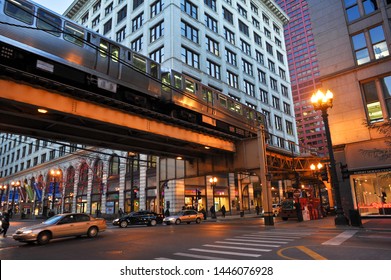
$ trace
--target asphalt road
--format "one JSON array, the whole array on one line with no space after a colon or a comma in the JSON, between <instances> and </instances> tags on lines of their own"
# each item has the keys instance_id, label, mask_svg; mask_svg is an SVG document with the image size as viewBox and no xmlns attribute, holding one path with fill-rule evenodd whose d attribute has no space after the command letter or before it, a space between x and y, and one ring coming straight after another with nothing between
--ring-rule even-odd
<instances>
[{"instance_id":1,"label":"asphalt road","mask_svg":"<svg viewBox=\"0 0 391 280\"><path fill-rule=\"evenodd\" d=\"M10 235L20 226L34 223L30 221L17 221L11 222L8 238L0 238L0 254L2 260L161 260L165 259L174 260L212 260L216 259L253 260L284 260L288 259L301 260L391 260L391 231L371 231L354 228L327 228L298 223L294 221L280 222L271 227L263 225L263 219L238 219L219 222L207 222L199 224L165 225L158 225L154 227L138 226L133 226L123 229L109 225L107 231L100 233L97 238L91 239L86 237L55 240L44 246L25 244L14 241Z\"/></svg>"}]
</instances>

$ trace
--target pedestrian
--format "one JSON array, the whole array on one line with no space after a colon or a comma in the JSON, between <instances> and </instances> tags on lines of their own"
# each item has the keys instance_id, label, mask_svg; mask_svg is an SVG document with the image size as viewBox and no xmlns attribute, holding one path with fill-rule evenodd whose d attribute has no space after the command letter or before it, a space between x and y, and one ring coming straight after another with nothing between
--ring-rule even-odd
<instances>
[{"instance_id":1,"label":"pedestrian","mask_svg":"<svg viewBox=\"0 0 391 280\"><path fill-rule=\"evenodd\" d=\"M258 216L260 212L260 208L258 204L255 209L256 209L256 213Z\"/></svg>"},{"instance_id":2,"label":"pedestrian","mask_svg":"<svg viewBox=\"0 0 391 280\"><path fill-rule=\"evenodd\" d=\"M1 233L3 233L3 237L6 237L6 234L10 224L9 218L9 214L8 213L4 213L3 215L2 222L2 229Z\"/></svg>"},{"instance_id":3,"label":"pedestrian","mask_svg":"<svg viewBox=\"0 0 391 280\"><path fill-rule=\"evenodd\" d=\"M225 219L226 210L225 206L223 205L221 209L222 215Z\"/></svg>"},{"instance_id":4,"label":"pedestrian","mask_svg":"<svg viewBox=\"0 0 391 280\"><path fill-rule=\"evenodd\" d=\"M123 208L119 208L118 213L120 218L121 217L122 217L124 213L122 209Z\"/></svg>"},{"instance_id":5,"label":"pedestrian","mask_svg":"<svg viewBox=\"0 0 391 280\"><path fill-rule=\"evenodd\" d=\"M168 208L167 208L165 212L164 213L165 218L166 217L170 216L170 212Z\"/></svg>"},{"instance_id":6,"label":"pedestrian","mask_svg":"<svg viewBox=\"0 0 391 280\"><path fill-rule=\"evenodd\" d=\"M203 207L200 211L203 215L204 220L208 219L206 217L207 214L204 208Z\"/></svg>"},{"instance_id":7,"label":"pedestrian","mask_svg":"<svg viewBox=\"0 0 391 280\"><path fill-rule=\"evenodd\" d=\"M216 216L215 207L213 204L210 208L211 216L211 218L214 218L215 220Z\"/></svg>"}]
</instances>

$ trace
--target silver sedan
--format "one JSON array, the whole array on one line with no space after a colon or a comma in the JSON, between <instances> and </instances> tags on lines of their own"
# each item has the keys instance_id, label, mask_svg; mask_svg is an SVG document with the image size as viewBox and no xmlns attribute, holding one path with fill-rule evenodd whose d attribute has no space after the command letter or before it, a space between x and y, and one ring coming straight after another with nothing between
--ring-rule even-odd
<instances>
[{"instance_id":1,"label":"silver sedan","mask_svg":"<svg viewBox=\"0 0 391 280\"><path fill-rule=\"evenodd\" d=\"M192 222L196 222L197 224L201 223L201 222L203 218L203 214L198 212L194 210L184 210L175 215L169 216L164 218L163 221L166 225L174 223L178 225L185 222L185 223L189 224Z\"/></svg>"}]
</instances>

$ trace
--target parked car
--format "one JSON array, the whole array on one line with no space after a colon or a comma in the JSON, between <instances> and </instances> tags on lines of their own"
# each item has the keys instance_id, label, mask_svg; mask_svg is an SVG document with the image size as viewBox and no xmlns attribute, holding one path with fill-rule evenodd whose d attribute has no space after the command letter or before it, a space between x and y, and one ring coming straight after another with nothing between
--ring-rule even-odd
<instances>
[{"instance_id":1,"label":"parked car","mask_svg":"<svg viewBox=\"0 0 391 280\"><path fill-rule=\"evenodd\" d=\"M168 225L172 223L179 224L185 222L188 224L192 222L196 222L197 224L201 223L201 222L203 218L203 214L198 212L194 210L183 210L176 215L172 215L164 218L163 222Z\"/></svg>"},{"instance_id":2,"label":"parked car","mask_svg":"<svg viewBox=\"0 0 391 280\"><path fill-rule=\"evenodd\" d=\"M88 214L78 213L69 213L65 214L59 214L54 216L39 224L29 226L18 229L12 236L16 241L32 243L30 242L36 242L41 245L48 243L52 239L73 236L79 236L86 235L91 238L97 236L99 232L105 231L107 227L106 222L103 218L95 218Z\"/></svg>"},{"instance_id":3,"label":"parked car","mask_svg":"<svg viewBox=\"0 0 391 280\"><path fill-rule=\"evenodd\" d=\"M129 214L119 218L113 220L112 224L116 226L118 226L122 228L126 228L129 225L140 225L155 226L155 225L163 222L163 215L150 211L139 211L137 212L132 212Z\"/></svg>"},{"instance_id":4,"label":"parked car","mask_svg":"<svg viewBox=\"0 0 391 280\"><path fill-rule=\"evenodd\" d=\"M278 215L280 217L285 221L289 219L287 218L298 218L295 202L293 199L286 199L282 201L281 205L281 209Z\"/></svg>"}]
</instances>

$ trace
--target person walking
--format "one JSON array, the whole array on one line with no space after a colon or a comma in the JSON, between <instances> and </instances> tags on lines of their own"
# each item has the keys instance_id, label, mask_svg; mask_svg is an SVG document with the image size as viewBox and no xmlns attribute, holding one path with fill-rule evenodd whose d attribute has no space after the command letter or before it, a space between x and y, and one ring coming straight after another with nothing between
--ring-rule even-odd
<instances>
[{"instance_id":1,"label":"person walking","mask_svg":"<svg viewBox=\"0 0 391 280\"><path fill-rule=\"evenodd\" d=\"M124 214L124 213L122 209L123 208L119 208L118 212L120 219Z\"/></svg>"},{"instance_id":2,"label":"person walking","mask_svg":"<svg viewBox=\"0 0 391 280\"><path fill-rule=\"evenodd\" d=\"M4 213L3 215L4 215L2 219L2 230L1 232L3 233L3 237L6 237L6 234L10 224L9 215L8 213Z\"/></svg>"},{"instance_id":3,"label":"person walking","mask_svg":"<svg viewBox=\"0 0 391 280\"><path fill-rule=\"evenodd\" d=\"M211 218L215 219L216 218L216 214L215 207L213 204L210 208L211 216Z\"/></svg>"},{"instance_id":4,"label":"person walking","mask_svg":"<svg viewBox=\"0 0 391 280\"><path fill-rule=\"evenodd\" d=\"M226 209L224 205L223 205L221 209L222 215L225 219L226 212Z\"/></svg>"}]
</instances>

